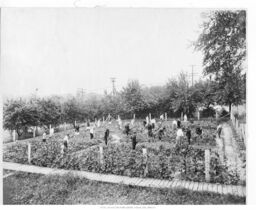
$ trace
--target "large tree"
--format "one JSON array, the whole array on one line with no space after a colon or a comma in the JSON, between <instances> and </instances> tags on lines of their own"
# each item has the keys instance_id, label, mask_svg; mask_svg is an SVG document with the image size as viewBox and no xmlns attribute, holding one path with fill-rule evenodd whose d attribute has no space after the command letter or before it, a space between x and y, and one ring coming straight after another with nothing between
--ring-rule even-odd
<instances>
[{"instance_id":1,"label":"large tree","mask_svg":"<svg viewBox=\"0 0 256 210\"><path fill-rule=\"evenodd\" d=\"M169 100L167 100L167 103L169 103L171 108L172 109L174 113L176 113L180 114L181 113L189 115L187 116L192 116L197 107L198 97L195 97L195 95L192 88L190 86L189 88L189 83L186 76L183 72L181 72L178 78L178 80L174 79L169 80L167 84L167 89L169 96Z\"/></svg>"},{"instance_id":2,"label":"large tree","mask_svg":"<svg viewBox=\"0 0 256 210\"><path fill-rule=\"evenodd\" d=\"M48 127L51 125L57 126L58 125L61 123L61 108L60 104L55 101L54 100L49 98L50 99L44 99L38 100L38 107L40 114L40 121L41 125L44 125Z\"/></svg>"},{"instance_id":3,"label":"large tree","mask_svg":"<svg viewBox=\"0 0 256 210\"><path fill-rule=\"evenodd\" d=\"M31 126L36 126L40 125L40 114L38 108L37 110L37 105L35 101L31 100L27 102L25 100L19 99L17 100L8 100L4 105L4 122L3 124L5 129L14 130L18 133L18 136L20 136Z\"/></svg>"},{"instance_id":4,"label":"large tree","mask_svg":"<svg viewBox=\"0 0 256 210\"><path fill-rule=\"evenodd\" d=\"M229 105L230 109L232 104L240 104L243 100L245 96L243 88L245 88L244 84L244 76L241 72L243 69L243 64L246 57L246 12L241 10L235 11L225 11L222 10L211 12L207 15L207 19L202 26L202 32L195 44L195 49L203 52L204 58L203 62L205 75L210 75L215 82L215 88L216 102L220 104Z\"/></svg>"},{"instance_id":5,"label":"large tree","mask_svg":"<svg viewBox=\"0 0 256 210\"><path fill-rule=\"evenodd\" d=\"M136 80L131 80L133 81L129 81L127 85L123 90L122 95L124 100L125 106L128 112L132 114L133 113L135 113L137 115L141 114L144 109L145 111L146 106L146 102L145 101L142 93L142 89L138 81Z\"/></svg>"}]
</instances>

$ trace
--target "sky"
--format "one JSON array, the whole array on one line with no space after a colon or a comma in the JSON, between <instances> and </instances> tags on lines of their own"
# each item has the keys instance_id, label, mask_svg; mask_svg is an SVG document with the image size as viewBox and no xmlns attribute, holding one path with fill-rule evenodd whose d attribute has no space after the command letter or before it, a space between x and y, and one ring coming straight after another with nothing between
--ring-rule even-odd
<instances>
[{"instance_id":1,"label":"sky","mask_svg":"<svg viewBox=\"0 0 256 210\"><path fill-rule=\"evenodd\" d=\"M148 86L165 84L169 78L174 78L182 71L191 73L191 65L195 65L193 71L199 74L193 79L198 79L202 71L202 54L194 51L191 42L196 40L201 31L200 26L203 20L200 14L205 11L201 9L182 9L122 8L19 8L4 8L1 12L1 83L4 96L20 96L32 94L38 89L37 94L43 96L54 94L75 94L78 88L84 88L87 93L91 92L102 93L106 90L110 91L112 86L111 77L117 78L115 84L118 91L130 80L135 78L143 85Z\"/></svg>"}]
</instances>

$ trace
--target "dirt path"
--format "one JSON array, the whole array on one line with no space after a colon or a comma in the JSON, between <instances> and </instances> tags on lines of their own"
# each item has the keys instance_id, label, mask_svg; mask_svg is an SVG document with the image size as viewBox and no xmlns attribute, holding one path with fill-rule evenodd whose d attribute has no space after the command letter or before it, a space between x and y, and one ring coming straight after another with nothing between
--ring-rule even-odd
<instances>
[{"instance_id":1,"label":"dirt path","mask_svg":"<svg viewBox=\"0 0 256 210\"><path fill-rule=\"evenodd\" d=\"M226 164L228 167L230 171L235 171L239 170L238 157L239 151L237 151L237 147L236 143L233 139L233 135L231 127L228 124L224 123L222 129L222 133L221 137L223 140L223 146L224 154L226 158Z\"/></svg>"}]
</instances>

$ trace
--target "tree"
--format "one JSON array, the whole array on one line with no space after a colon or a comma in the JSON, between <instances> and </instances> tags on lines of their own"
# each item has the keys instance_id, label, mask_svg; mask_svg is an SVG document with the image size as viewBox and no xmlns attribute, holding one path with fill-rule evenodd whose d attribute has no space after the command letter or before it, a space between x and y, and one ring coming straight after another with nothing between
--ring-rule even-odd
<instances>
[{"instance_id":1,"label":"tree","mask_svg":"<svg viewBox=\"0 0 256 210\"><path fill-rule=\"evenodd\" d=\"M25 132L27 131L28 127L33 126L38 126L40 123L40 115L35 103L32 101L27 102L24 100L21 99L17 100L9 100L5 103L4 108L4 127L5 129L14 130L16 131L19 137Z\"/></svg>"},{"instance_id":2,"label":"tree","mask_svg":"<svg viewBox=\"0 0 256 210\"><path fill-rule=\"evenodd\" d=\"M231 104L241 104L245 96L243 88L246 86L240 85L244 82L244 78L241 72L246 55L246 12L241 10L237 11L215 11L210 13L207 17L208 18L204 23L202 32L197 40L194 44L196 50L202 51L204 56L203 62L204 68L204 74L212 76L215 82L216 96L217 103L228 105L231 111Z\"/></svg>"},{"instance_id":3,"label":"tree","mask_svg":"<svg viewBox=\"0 0 256 210\"><path fill-rule=\"evenodd\" d=\"M146 104L142 94L142 89L138 81L137 80L133 80L128 82L127 87L124 88L122 94L127 111L132 114L133 113L135 113L137 115L141 113L146 108Z\"/></svg>"},{"instance_id":4,"label":"tree","mask_svg":"<svg viewBox=\"0 0 256 210\"><path fill-rule=\"evenodd\" d=\"M48 128L50 125L54 125L55 126L61 123L60 118L61 120L61 106L56 102L52 99L48 98L50 99L44 99L38 100L38 109L40 113L40 121L41 125L46 125Z\"/></svg>"},{"instance_id":5,"label":"tree","mask_svg":"<svg viewBox=\"0 0 256 210\"><path fill-rule=\"evenodd\" d=\"M63 117L64 121L73 124L75 127L75 121L82 121L86 117L84 112L82 111L82 107L75 98L71 98L64 103L63 107L64 115Z\"/></svg>"},{"instance_id":6,"label":"tree","mask_svg":"<svg viewBox=\"0 0 256 210\"><path fill-rule=\"evenodd\" d=\"M178 80L174 79L168 81L167 85L167 89L169 93L169 98L168 102L170 105L172 110L175 112L180 114L182 112L188 115L189 116L193 115L194 112L197 106L197 102L195 97L193 97L193 93L192 88L189 87L189 83L187 79L185 74L182 71L179 76Z\"/></svg>"},{"instance_id":7,"label":"tree","mask_svg":"<svg viewBox=\"0 0 256 210\"><path fill-rule=\"evenodd\" d=\"M163 86L151 86L153 87L149 87L143 88L142 93L147 107L146 108L147 113L156 114L154 115L158 116L164 112L167 111L166 107L167 107L165 102L166 102L167 95L166 94L165 87Z\"/></svg>"}]
</instances>

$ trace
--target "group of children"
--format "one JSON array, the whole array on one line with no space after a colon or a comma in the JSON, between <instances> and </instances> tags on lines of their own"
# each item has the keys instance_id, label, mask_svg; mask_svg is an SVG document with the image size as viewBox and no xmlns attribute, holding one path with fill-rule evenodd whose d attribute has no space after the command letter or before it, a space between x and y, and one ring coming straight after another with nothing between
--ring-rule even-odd
<instances>
[{"instance_id":1,"label":"group of children","mask_svg":"<svg viewBox=\"0 0 256 210\"><path fill-rule=\"evenodd\" d=\"M143 121L143 125L146 130L147 128L147 132L149 139L154 138L155 138L157 134L159 140L161 140L166 134L166 127L161 125L164 118L160 119L161 120L156 129L156 121L155 119L149 120L147 116L146 120ZM186 136L186 137L189 144L191 144L191 136L192 138L191 129L185 124L182 129L181 121L180 119L176 120L175 118L172 123L172 129L177 131L176 132L176 143L180 143L183 140L184 136L184 131ZM131 137L130 138L132 143L132 149L136 149L137 139L137 135L136 131L131 132L132 130L130 127L130 123L126 123L124 127L124 131L126 135ZM62 154L66 152L68 148L68 143L70 136L68 133L64 138L63 144L62 144L61 148ZM87 130L89 130L90 135L90 139L94 139L94 130L96 126L96 124L92 123L91 125L89 121L87 121ZM110 131L107 127L104 133L104 141L107 146L109 138ZM201 127L196 127L195 132L199 137L202 136L203 131ZM218 125L217 130L218 137L220 138L221 133L222 129L221 125ZM79 125L75 125L75 135L79 135L79 131L80 129ZM43 135L42 141L46 143L46 132L44 132ZM119 127L120 129L122 124L122 123L120 118L117 119ZM184 118L184 122L187 122L187 117L185 114ZM99 124L98 122L97 125Z\"/></svg>"}]
</instances>

